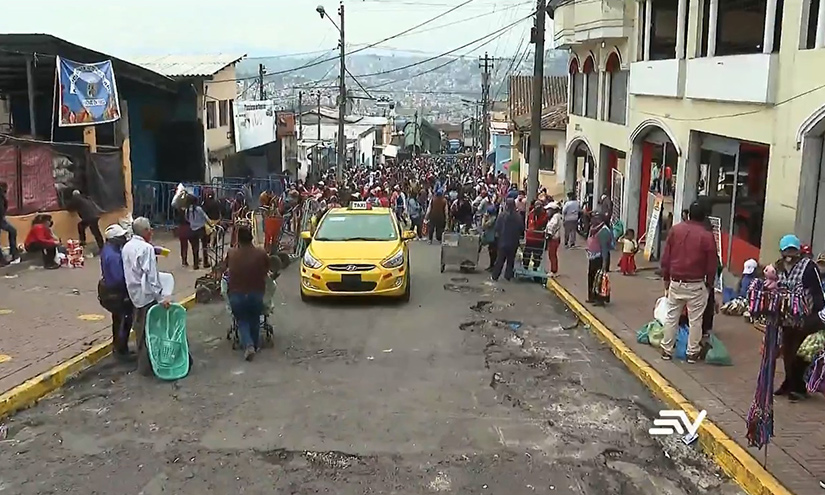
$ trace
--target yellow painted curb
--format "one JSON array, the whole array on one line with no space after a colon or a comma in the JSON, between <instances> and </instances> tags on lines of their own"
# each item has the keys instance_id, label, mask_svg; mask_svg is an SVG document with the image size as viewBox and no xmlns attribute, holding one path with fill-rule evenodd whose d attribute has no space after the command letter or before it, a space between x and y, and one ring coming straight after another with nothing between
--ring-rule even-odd
<instances>
[{"instance_id":1,"label":"yellow painted curb","mask_svg":"<svg viewBox=\"0 0 825 495\"><path fill-rule=\"evenodd\" d=\"M698 409L691 403L657 371L633 351L615 334L591 313L571 294L555 280L548 279L547 288L556 294L583 321L588 324L597 337L610 346L612 351L642 383L671 408L684 410L693 422L697 418ZM750 495L793 495L746 450L738 444L710 420L705 419L699 427L699 442L703 450L733 479Z\"/></svg>"},{"instance_id":2,"label":"yellow painted curb","mask_svg":"<svg viewBox=\"0 0 825 495\"><path fill-rule=\"evenodd\" d=\"M0 418L8 416L15 412L32 406L45 396L61 387L73 377L110 355L112 350L112 342L110 338L108 341L98 344L41 374L34 377L0 395ZM191 295L178 302L188 310L196 304L195 295Z\"/></svg>"}]
</instances>

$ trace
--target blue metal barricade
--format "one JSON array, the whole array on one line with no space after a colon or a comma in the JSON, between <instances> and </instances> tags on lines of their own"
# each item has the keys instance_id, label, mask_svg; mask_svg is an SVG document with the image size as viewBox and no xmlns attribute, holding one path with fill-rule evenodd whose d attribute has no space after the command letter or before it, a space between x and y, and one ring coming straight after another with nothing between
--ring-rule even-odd
<instances>
[{"instance_id":1,"label":"blue metal barricade","mask_svg":"<svg viewBox=\"0 0 825 495\"><path fill-rule=\"evenodd\" d=\"M166 181L140 180L133 183L133 214L135 218L141 216L148 218L153 225L159 228L173 228L177 225L176 214L171 205L172 199L179 183ZM199 198L203 198L207 193L212 192L220 203L223 211L228 212L230 203L242 189L234 188L228 188L222 185L193 183L183 183L184 187L192 194Z\"/></svg>"},{"instance_id":2,"label":"blue metal barricade","mask_svg":"<svg viewBox=\"0 0 825 495\"><path fill-rule=\"evenodd\" d=\"M255 199L262 193L266 191L272 192L277 196L282 196L285 192L285 185L286 175L278 174L273 174L265 178L222 177L213 178L211 184L214 186L243 191L247 185L250 185L251 193Z\"/></svg>"}]
</instances>

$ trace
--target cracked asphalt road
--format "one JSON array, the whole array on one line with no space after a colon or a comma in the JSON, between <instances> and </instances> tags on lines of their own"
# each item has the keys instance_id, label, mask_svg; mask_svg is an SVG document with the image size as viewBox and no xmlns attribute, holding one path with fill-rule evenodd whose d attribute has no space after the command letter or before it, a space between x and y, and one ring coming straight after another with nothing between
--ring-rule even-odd
<instances>
[{"instance_id":1,"label":"cracked asphalt road","mask_svg":"<svg viewBox=\"0 0 825 495\"><path fill-rule=\"evenodd\" d=\"M686 447L677 439L655 440L646 433L661 406L551 293L532 283L489 283L485 274L438 273L439 247L414 243L412 249L413 297L409 304L347 301L304 305L298 297L297 267L290 267L280 279L277 312L273 320L276 330L276 348L263 351L249 364L224 340L229 321L222 304L198 307L190 313L189 332L195 366L190 376L174 384L140 378L129 367L106 361L36 407L10 418L8 438L0 443L0 494L146 494L419 494L434 493L479 494L682 495L742 493L693 447Z\"/></svg>"}]
</instances>

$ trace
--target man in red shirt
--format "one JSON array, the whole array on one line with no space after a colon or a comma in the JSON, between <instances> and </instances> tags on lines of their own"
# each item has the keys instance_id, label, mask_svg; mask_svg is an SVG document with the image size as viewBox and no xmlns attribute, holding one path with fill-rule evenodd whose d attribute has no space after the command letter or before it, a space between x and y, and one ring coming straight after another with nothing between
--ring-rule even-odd
<instances>
[{"instance_id":1,"label":"man in red shirt","mask_svg":"<svg viewBox=\"0 0 825 495\"><path fill-rule=\"evenodd\" d=\"M702 326L703 314L708 303L708 291L713 289L718 266L718 257L714 236L704 225L706 215L704 207L698 203L693 203L689 209L689 219L672 226L666 241L661 260L661 270L669 305L664 328L664 337L661 343L663 359L672 359L679 318L686 306L689 320L689 333L687 349L687 363L695 363L701 350Z\"/></svg>"}]
</instances>

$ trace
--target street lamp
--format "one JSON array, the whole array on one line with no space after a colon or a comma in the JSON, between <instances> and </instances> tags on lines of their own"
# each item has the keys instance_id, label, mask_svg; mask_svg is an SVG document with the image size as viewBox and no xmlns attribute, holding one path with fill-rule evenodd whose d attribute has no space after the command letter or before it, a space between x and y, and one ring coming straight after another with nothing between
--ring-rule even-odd
<instances>
[{"instance_id":1,"label":"street lamp","mask_svg":"<svg viewBox=\"0 0 825 495\"><path fill-rule=\"evenodd\" d=\"M323 5L317 5L316 11L322 19L328 18L339 33L340 37L339 43L340 53L339 95L338 102L339 109L338 124L338 141L337 145L338 149L336 177L340 187L343 181L343 171L346 164L346 138L344 130L344 126L346 109L346 97L345 74L346 70L345 59L345 41L344 18L344 7L342 0L338 10L340 21L339 25L327 14Z\"/></svg>"}]
</instances>

